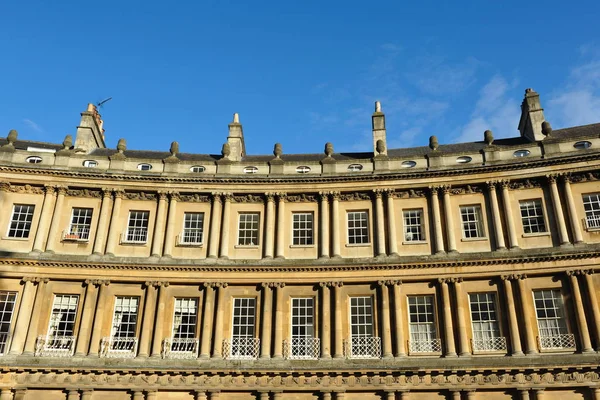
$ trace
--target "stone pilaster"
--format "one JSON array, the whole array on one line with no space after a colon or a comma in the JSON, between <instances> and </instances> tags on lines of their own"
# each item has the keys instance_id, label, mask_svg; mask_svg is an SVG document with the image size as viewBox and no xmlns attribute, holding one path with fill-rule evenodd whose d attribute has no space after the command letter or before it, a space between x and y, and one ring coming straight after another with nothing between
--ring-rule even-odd
<instances>
[{"instance_id":1,"label":"stone pilaster","mask_svg":"<svg viewBox=\"0 0 600 400\"><path fill-rule=\"evenodd\" d=\"M555 218L558 230L560 244L563 245L570 244L569 239L560 197L557 185L557 175L547 175L550 191Z\"/></svg>"},{"instance_id":2,"label":"stone pilaster","mask_svg":"<svg viewBox=\"0 0 600 400\"><path fill-rule=\"evenodd\" d=\"M37 337L39 334L39 322L43 305L49 299L47 287L48 287L49 278L36 278L38 281L38 289L36 294L35 301L29 326L27 333L27 337L23 354L30 355L34 354Z\"/></svg>"},{"instance_id":3,"label":"stone pilaster","mask_svg":"<svg viewBox=\"0 0 600 400\"><path fill-rule=\"evenodd\" d=\"M393 190L389 189L385 191L386 196L387 208L387 215L388 247L390 256L398 256L397 234L396 230L396 226L394 218L396 214L394 210L394 201Z\"/></svg>"},{"instance_id":4,"label":"stone pilaster","mask_svg":"<svg viewBox=\"0 0 600 400\"><path fill-rule=\"evenodd\" d=\"M224 312L217 312L214 330L214 334L215 342L213 346L213 350L212 355L213 358L221 358L222 354L223 336L223 320ZM224 282L219 282L215 284L217 292L217 301L216 308L217 310L222 309L225 305L224 301L225 299L225 293L228 283Z\"/></svg>"},{"instance_id":5,"label":"stone pilaster","mask_svg":"<svg viewBox=\"0 0 600 400\"><path fill-rule=\"evenodd\" d=\"M44 187L45 193L42 208L33 246L33 251L38 252L44 252L44 243L48 237L49 223L53 213L51 212L52 206L55 201L56 191L55 187L47 185Z\"/></svg>"},{"instance_id":6,"label":"stone pilaster","mask_svg":"<svg viewBox=\"0 0 600 400\"><path fill-rule=\"evenodd\" d=\"M377 256L380 257L386 256L385 237L385 219L383 203L383 189L375 189L373 191L375 198L376 221L377 243Z\"/></svg>"},{"instance_id":7,"label":"stone pilaster","mask_svg":"<svg viewBox=\"0 0 600 400\"><path fill-rule=\"evenodd\" d=\"M462 287L462 277L453 279L454 284L455 300L457 306L457 310L456 312L457 316L459 340L460 353L458 354L462 357L467 357L471 355L470 347L467 335L467 326L466 315L468 311L465 309L464 304L466 303L465 294Z\"/></svg>"},{"instance_id":8,"label":"stone pilaster","mask_svg":"<svg viewBox=\"0 0 600 400\"><path fill-rule=\"evenodd\" d=\"M567 203L567 207L569 216L570 225L573 233L574 239L575 244L583 243L582 231L579 219L577 215L576 207L574 198L572 192L571 187L570 176L564 176L564 188L565 198Z\"/></svg>"},{"instance_id":9,"label":"stone pilaster","mask_svg":"<svg viewBox=\"0 0 600 400\"><path fill-rule=\"evenodd\" d=\"M340 196L340 192L331 192L332 202L332 225L333 223L332 232L332 239L333 257L341 257L341 252L340 219L339 202Z\"/></svg>"},{"instance_id":10,"label":"stone pilaster","mask_svg":"<svg viewBox=\"0 0 600 400\"><path fill-rule=\"evenodd\" d=\"M140 333L138 352L138 357L148 357L150 353L150 347L153 328L155 320L154 316L156 308L157 294L157 289L160 285L160 283L155 281L149 281L145 283L146 290L145 303L142 319L142 327Z\"/></svg>"},{"instance_id":11,"label":"stone pilaster","mask_svg":"<svg viewBox=\"0 0 600 400\"><path fill-rule=\"evenodd\" d=\"M210 234L209 239L208 258L218 258L219 241L219 237L221 229L222 205L222 195L219 193L212 193L212 206L211 215Z\"/></svg>"},{"instance_id":12,"label":"stone pilaster","mask_svg":"<svg viewBox=\"0 0 600 400\"><path fill-rule=\"evenodd\" d=\"M267 359L271 358L271 344L272 322L272 296L273 298L272 291L273 283L269 282L263 282L261 285L263 292L263 306L261 340L261 353L260 358Z\"/></svg>"},{"instance_id":13,"label":"stone pilaster","mask_svg":"<svg viewBox=\"0 0 600 400\"><path fill-rule=\"evenodd\" d=\"M330 284L327 282L320 282L321 292L321 298L322 310L321 314L322 318L321 323L321 359L331 359L331 326L330 322L332 313L331 314L330 288Z\"/></svg>"},{"instance_id":14,"label":"stone pilaster","mask_svg":"<svg viewBox=\"0 0 600 400\"><path fill-rule=\"evenodd\" d=\"M151 357L156 358L161 357L162 346L163 336L163 332L166 296L167 288L169 286L169 282L157 282L158 298L158 303L156 313L154 330L153 335L152 350Z\"/></svg>"},{"instance_id":15,"label":"stone pilaster","mask_svg":"<svg viewBox=\"0 0 600 400\"><path fill-rule=\"evenodd\" d=\"M110 280L99 280L95 282L98 284L97 303L94 320L92 327L91 339L90 339L88 356L97 357L99 353L101 338L102 340L102 322L106 306L108 302L108 290L105 288L110 284Z\"/></svg>"},{"instance_id":16,"label":"stone pilaster","mask_svg":"<svg viewBox=\"0 0 600 400\"><path fill-rule=\"evenodd\" d=\"M229 228L230 224L231 204L233 197L230 193L226 193L224 196L223 214L222 223L223 225L221 231L220 256L220 258L228 259L229 241Z\"/></svg>"},{"instance_id":17,"label":"stone pilaster","mask_svg":"<svg viewBox=\"0 0 600 400\"><path fill-rule=\"evenodd\" d=\"M274 358L279 359L283 358L283 293L283 289L286 283L280 282L274 284L275 296L275 313L274 352Z\"/></svg>"},{"instance_id":18,"label":"stone pilaster","mask_svg":"<svg viewBox=\"0 0 600 400\"><path fill-rule=\"evenodd\" d=\"M203 285L205 293L205 299L201 337L200 354L200 358L205 359L210 358L211 352L211 341L213 329L213 321L215 310L215 294L216 284L211 282L205 282Z\"/></svg>"},{"instance_id":19,"label":"stone pilaster","mask_svg":"<svg viewBox=\"0 0 600 400\"><path fill-rule=\"evenodd\" d=\"M453 322L452 319L452 313L450 300L448 284L449 280L448 278L439 278L438 281L439 282L442 296L443 308L443 316L444 314L443 322L444 326L443 327L445 339L445 349L446 347L445 357L456 357L457 355L455 346Z\"/></svg>"},{"instance_id":20,"label":"stone pilaster","mask_svg":"<svg viewBox=\"0 0 600 400\"><path fill-rule=\"evenodd\" d=\"M496 182L487 182L488 191L488 195L490 200L493 220L494 230L496 242L496 249L501 250L506 249L506 247L499 206L496 189Z\"/></svg>"},{"instance_id":21,"label":"stone pilaster","mask_svg":"<svg viewBox=\"0 0 600 400\"><path fill-rule=\"evenodd\" d=\"M100 255L104 254L104 252L106 245L106 237L108 229L108 222L110 218L110 208L112 201L112 190L108 188L102 188L102 203L100 211L99 221L97 227L93 251L93 254Z\"/></svg>"},{"instance_id":22,"label":"stone pilaster","mask_svg":"<svg viewBox=\"0 0 600 400\"><path fill-rule=\"evenodd\" d=\"M121 233L121 228L118 223L121 208L122 200L124 196L124 191L120 190L115 190L114 199L109 232L107 241L106 250L106 255L113 255Z\"/></svg>"},{"instance_id":23,"label":"stone pilaster","mask_svg":"<svg viewBox=\"0 0 600 400\"><path fill-rule=\"evenodd\" d=\"M600 310L598 302L592 275L593 271L589 270L584 271L588 296L588 300L591 308L595 323L593 324L594 328L594 335L595 347L596 351L600 351Z\"/></svg>"},{"instance_id":24,"label":"stone pilaster","mask_svg":"<svg viewBox=\"0 0 600 400\"><path fill-rule=\"evenodd\" d=\"M381 332L381 338L383 350L383 358L393 358L392 350L391 329L391 323L389 299L389 293L388 284L394 284L390 281L385 281L381 280L383 281L378 281L378 285L380 289L380 299L381 303L382 319L381 323L382 327Z\"/></svg>"},{"instance_id":25,"label":"stone pilaster","mask_svg":"<svg viewBox=\"0 0 600 400\"><path fill-rule=\"evenodd\" d=\"M524 354L522 350L519 328L516 310L517 310L514 298L513 288L512 287L512 282L515 278L511 275L506 275L501 277L504 284L505 300L509 323L509 327L510 343L513 356L523 356Z\"/></svg>"},{"instance_id":26,"label":"stone pilaster","mask_svg":"<svg viewBox=\"0 0 600 400\"><path fill-rule=\"evenodd\" d=\"M342 317L342 300L341 289L343 285L343 282L332 282L331 284L334 289L335 303L335 325L334 329L335 334L335 338L334 342L335 346L334 354L334 358L343 358L343 342Z\"/></svg>"},{"instance_id":27,"label":"stone pilaster","mask_svg":"<svg viewBox=\"0 0 600 400\"><path fill-rule=\"evenodd\" d=\"M509 246L511 249L518 248L518 239L514 220L512 210L511 200L509 190L509 181L504 179L501 183L502 187L502 197L504 209L504 213L506 220L506 225L508 230Z\"/></svg>"},{"instance_id":28,"label":"stone pilaster","mask_svg":"<svg viewBox=\"0 0 600 400\"><path fill-rule=\"evenodd\" d=\"M439 187L430 187L430 200L432 209L433 223L435 242L435 254L441 254L445 253L445 249L443 235L441 215L440 209L438 191L439 193Z\"/></svg>"},{"instance_id":29,"label":"stone pilaster","mask_svg":"<svg viewBox=\"0 0 600 400\"><path fill-rule=\"evenodd\" d=\"M55 204L54 210L48 235L46 247L46 252L54 253L55 244L57 238L61 237L61 228L65 228L61 226L61 220L65 196L67 191L67 187L63 186L59 186L57 189L57 198Z\"/></svg>"},{"instance_id":30,"label":"stone pilaster","mask_svg":"<svg viewBox=\"0 0 600 400\"><path fill-rule=\"evenodd\" d=\"M11 345L9 354L16 355L23 353L25 341L27 334L27 330L31 319L33 306L36 293L36 287L39 282L39 278L29 277L24 277L21 281L23 285L22 297L12 337Z\"/></svg>"},{"instance_id":31,"label":"stone pilaster","mask_svg":"<svg viewBox=\"0 0 600 400\"><path fill-rule=\"evenodd\" d=\"M524 323L526 340L527 345L526 354L537 354L538 351L535 339L533 327L531 321L531 316L526 308L527 304L527 298L531 296L531 292L526 281L527 275L523 274L519 275L513 275L517 281L519 289L519 293L521 302L521 310L523 318Z\"/></svg>"},{"instance_id":32,"label":"stone pilaster","mask_svg":"<svg viewBox=\"0 0 600 400\"><path fill-rule=\"evenodd\" d=\"M572 270L567 272L571 286L571 290L573 295L573 301L574 303L581 347L583 353L593 353L594 351L592 347L585 310L577 276L582 274L582 271L578 270L574 271Z\"/></svg>"},{"instance_id":33,"label":"stone pilaster","mask_svg":"<svg viewBox=\"0 0 600 400\"><path fill-rule=\"evenodd\" d=\"M275 204L274 193L265 193L266 202L265 209L266 218L265 229L265 236L264 257L269 259L274 257L274 242L275 220Z\"/></svg>"},{"instance_id":34,"label":"stone pilaster","mask_svg":"<svg viewBox=\"0 0 600 400\"><path fill-rule=\"evenodd\" d=\"M277 226L276 249L276 258L282 259L285 258L284 254L284 242L286 229L285 216L285 202L287 195L286 193L277 193L278 200L277 211Z\"/></svg>"},{"instance_id":35,"label":"stone pilaster","mask_svg":"<svg viewBox=\"0 0 600 400\"><path fill-rule=\"evenodd\" d=\"M329 258L330 252L329 221L329 197L327 192L319 192L320 200L320 244L320 258Z\"/></svg>"},{"instance_id":36,"label":"stone pilaster","mask_svg":"<svg viewBox=\"0 0 600 400\"><path fill-rule=\"evenodd\" d=\"M97 284L95 280L86 279L84 283L86 287L83 310L81 318L79 332L77 335L77 342L75 352L75 356L82 356L87 355L93 318L97 303Z\"/></svg>"},{"instance_id":37,"label":"stone pilaster","mask_svg":"<svg viewBox=\"0 0 600 400\"><path fill-rule=\"evenodd\" d=\"M405 302L401 300L401 290L402 280L393 281L394 305L394 316L395 326L392 328L395 335L395 357L402 357L406 356L406 350L405 345L406 341L404 335L404 327L403 325L406 306Z\"/></svg>"},{"instance_id":38,"label":"stone pilaster","mask_svg":"<svg viewBox=\"0 0 600 400\"><path fill-rule=\"evenodd\" d=\"M454 230L453 215L453 211L450 198L450 186L443 186L444 209L444 213L445 217L448 248L448 252L457 252L456 239Z\"/></svg>"},{"instance_id":39,"label":"stone pilaster","mask_svg":"<svg viewBox=\"0 0 600 400\"><path fill-rule=\"evenodd\" d=\"M164 245L163 256L167 257L171 257L176 237L179 235L176 231L176 224L175 226L177 211L177 205L180 198L179 194L175 192L170 192L169 197L170 201L169 202L167 222L166 231L164 239ZM203 243L204 241L204 231L203 233Z\"/></svg>"}]
</instances>

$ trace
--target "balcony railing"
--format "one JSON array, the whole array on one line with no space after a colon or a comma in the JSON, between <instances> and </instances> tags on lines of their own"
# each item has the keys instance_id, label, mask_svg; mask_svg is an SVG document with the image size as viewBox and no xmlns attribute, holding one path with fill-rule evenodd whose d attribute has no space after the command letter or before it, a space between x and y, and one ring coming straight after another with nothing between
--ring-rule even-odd
<instances>
[{"instance_id":1,"label":"balcony railing","mask_svg":"<svg viewBox=\"0 0 600 400\"><path fill-rule=\"evenodd\" d=\"M147 228L130 228L123 232L121 241L122 243L137 244L143 244L147 242L147 238L148 234Z\"/></svg>"},{"instance_id":2,"label":"balcony railing","mask_svg":"<svg viewBox=\"0 0 600 400\"><path fill-rule=\"evenodd\" d=\"M320 354L320 339L311 337L294 337L289 340L284 340L283 344L284 348L284 357L288 359L318 359Z\"/></svg>"},{"instance_id":3,"label":"balcony railing","mask_svg":"<svg viewBox=\"0 0 600 400\"><path fill-rule=\"evenodd\" d=\"M85 242L89 241L90 229L88 225L71 225L68 229L63 231L62 240L65 241L80 241Z\"/></svg>"},{"instance_id":4,"label":"balcony railing","mask_svg":"<svg viewBox=\"0 0 600 400\"><path fill-rule=\"evenodd\" d=\"M576 350L576 345L575 338L573 334L554 334L556 335L540 336L537 337L539 346L541 350Z\"/></svg>"},{"instance_id":5,"label":"balcony railing","mask_svg":"<svg viewBox=\"0 0 600 400\"><path fill-rule=\"evenodd\" d=\"M418 353L441 353L442 349L441 339L437 338L438 339L418 340L409 340L409 354Z\"/></svg>"},{"instance_id":6,"label":"balcony railing","mask_svg":"<svg viewBox=\"0 0 600 400\"><path fill-rule=\"evenodd\" d=\"M137 337L106 337L102 339L101 346L100 357L109 358L132 358L136 356L137 352L138 341Z\"/></svg>"},{"instance_id":7,"label":"balcony railing","mask_svg":"<svg viewBox=\"0 0 600 400\"><path fill-rule=\"evenodd\" d=\"M199 246L203 244L203 229L184 229L182 233L177 237L177 244L180 246Z\"/></svg>"},{"instance_id":8,"label":"balcony railing","mask_svg":"<svg viewBox=\"0 0 600 400\"><path fill-rule=\"evenodd\" d=\"M8 333L0 333L0 356L5 355L8 351L9 350L10 336Z\"/></svg>"},{"instance_id":9,"label":"balcony railing","mask_svg":"<svg viewBox=\"0 0 600 400\"><path fill-rule=\"evenodd\" d=\"M260 339L251 337L233 337L233 338L223 340L223 357L227 359L257 359L259 354Z\"/></svg>"},{"instance_id":10,"label":"balcony railing","mask_svg":"<svg viewBox=\"0 0 600 400\"><path fill-rule=\"evenodd\" d=\"M344 352L346 358L356 359L360 359L381 358L381 340L379 337L365 336L356 336L344 342L345 346Z\"/></svg>"},{"instance_id":11,"label":"balcony railing","mask_svg":"<svg viewBox=\"0 0 600 400\"><path fill-rule=\"evenodd\" d=\"M491 338L471 339L472 348L473 352L487 352L502 351L506 351L507 347L505 337L489 337Z\"/></svg>"},{"instance_id":12,"label":"balcony railing","mask_svg":"<svg viewBox=\"0 0 600 400\"><path fill-rule=\"evenodd\" d=\"M73 354L76 340L76 336L51 336L41 335L37 337L35 355L45 357L71 357Z\"/></svg>"},{"instance_id":13,"label":"balcony railing","mask_svg":"<svg viewBox=\"0 0 600 400\"><path fill-rule=\"evenodd\" d=\"M586 216L585 221L587 229L600 229L600 215L588 215L590 216Z\"/></svg>"},{"instance_id":14,"label":"balcony railing","mask_svg":"<svg viewBox=\"0 0 600 400\"><path fill-rule=\"evenodd\" d=\"M199 343L198 339L192 338L166 338L163 342L163 349L162 354L163 358L170 359L193 359L198 357L198 353Z\"/></svg>"}]
</instances>

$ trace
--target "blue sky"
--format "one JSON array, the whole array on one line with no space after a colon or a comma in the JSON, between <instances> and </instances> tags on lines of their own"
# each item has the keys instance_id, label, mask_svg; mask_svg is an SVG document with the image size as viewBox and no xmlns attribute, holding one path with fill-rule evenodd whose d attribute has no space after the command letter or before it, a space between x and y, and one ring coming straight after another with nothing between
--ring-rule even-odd
<instances>
[{"instance_id":1,"label":"blue sky","mask_svg":"<svg viewBox=\"0 0 600 400\"><path fill-rule=\"evenodd\" d=\"M372 151L370 120L374 100L380 100L387 117L388 147L426 146L429 135L437 135L441 143L481 140L484 129L492 129L496 137L516 136L523 90L530 86L540 93L546 116L554 128L600 122L600 1L388 1L368 2L346 1L120 1L17 1L0 2L0 135L5 136L9 129L17 129L21 139L61 142L67 133L74 134L80 112L90 103L113 97L102 110L108 147L115 147L119 138L126 138L130 149L168 150L171 141L178 140L182 152L219 153L234 111L240 113L249 154L270 154L276 141L282 143L284 153L323 152L324 142L331 141L337 151Z\"/></svg>"}]
</instances>

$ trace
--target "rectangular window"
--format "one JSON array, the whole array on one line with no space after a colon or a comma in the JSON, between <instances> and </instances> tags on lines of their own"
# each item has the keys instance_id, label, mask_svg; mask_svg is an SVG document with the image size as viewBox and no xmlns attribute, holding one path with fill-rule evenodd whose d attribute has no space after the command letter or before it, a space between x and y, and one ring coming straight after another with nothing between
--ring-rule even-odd
<instances>
[{"instance_id":1,"label":"rectangular window","mask_svg":"<svg viewBox=\"0 0 600 400\"><path fill-rule=\"evenodd\" d=\"M540 199L533 200L519 201L523 228L525 234L546 232L546 226L542 207L542 203Z\"/></svg>"},{"instance_id":2,"label":"rectangular window","mask_svg":"<svg viewBox=\"0 0 600 400\"><path fill-rule=\"evenodd\" d=\"M475 205L471 206L461 206L460 209L461 214L462 224L463 237L467 239L470 238L481 238L485 237L485 234L483 228L481 208L479 205Z\"/></svg>"},{"instance_id":3,"label":"rectangular window","mask_svg":"<svg viewBox=\"0 0 600 400\"><path fill-rule=\"evenodd\" d=\"M72 210L71 223L68 230L65 234L64 239L69 240L76 240L87 241L89 240L90 230L92 219L93 209L89 208L73 208Z\"/></svg>"},{"instance_id":4,"label":"rectangular window","mask_svg":"<svg viewBox=\"0 0 600 400\"><path fill-rule=\"evenodd\" d=\"M172 337L175 339L191 339L196 337L197 316L198 302L198 298L176 298L175 301L174 313L173 330Z\"/></svg>"},{"instance_id":5,"label":"rectangular window","mask_svg":"<svg viewBox=\"0 0 600 400\"><path fill-rule=\"evenodd\" d=\"M240 213L239 216L238 245L247 246L254 246L258 245L259 223L259 213Z\"/></svg>"},{"instance_id":6,"label":"rectangular window","mask_svg":"<svg viewBox=\"0 0 600 400\"><path fill-rule=\"evenodd\" d=\"M412 210L403 210L404 228L404 240L408 242L413 241L424 241L425 239L423 224L423 218L422 220L423 210L421 209L416 209Z\"/></svg>"},{"instance_id":7,"label":"rectangular window","mask_svg":"<svg viewBox=\"0 0 600 400\"><path fill-rule=\"evenodd\" d=\"M203 231L204 213L184 213L184 226L183 231L180 242L182 244L203 244Z\"/></svg>"},{"instance_id":8,"label":"rectangular window","mask_svg":"<svg viewBox=\"0 0 600 400\"><path fill-rule=\"evenodd\" d=\"M347 213L348 229L348 244L368 244L369 242L368 211L354 211Z\"/></svg>"},{"instance_id":9,"label":"rectangular window","mask_svg":"<svg viewBox=\"0 0 600 400\"><path fill-rule=\"evenodd\" d=\"M47 336L50 338L56 338L69 337L73 336L74 329L77 312L78 299L79 295L55 295L52 308L52 313L50 319Z\"/></svg>"},{"instance_id":10,"label":"rectangular window","mask_svg":"<svg viewBox=\"0 0 600 400\"><path fill-rule=\"evenodd\" d=\"M491 292L479 293L469 294L473 334L473 350L485 351L506 350L506 343L504 337L501 337L496 309L496 298L495 293Z\"/></svg>"},{"instance_id":11,"label":"rectangular window","mask_svg":"<svg viewBox=\"0 0 600 400\"><path fill-rule=\"evenodd\" d=\"M112 327L111 334L112 339L135 338L136 336L136 331L138 315L138 311L139 297L132 297L118 296L115 300L115 304Z\"/></svg>"},{"instance_id":12,"label":"rectangular window","mask_svg":"<svg viewBox=\"0 0 600 400\"><path fill-rule=\"evenodd\" d=\"M290 358L318 358L319 347L318 342L314 337L314 299L311 297L307 298L292 298L291 341Z\"/></svg>"},{"instance_id":13,"label":"rectangular window","mask_svg":"<svg viewBox=\"0 0 600 400\"><path fill-rule=\"evenodd\" d=\"M13 211L9 228L8 233L8 237L13 238L27 238L29 237L34 211L35 206L31 205L15 204L13 207Z\"/></svg>"},{"instance_id":14,"label":"rectangular window","mask_svg":"<svg viewBox=\"0 0 600 400\"><path fill-rule=\"evenodd\" d=\"M313 245L313 213L292 213L293 221L293 245Z\"/></svg>"},{"instance_id":15,"label":"rectangular window","mask_svg":"<svg viewBox=\"0 0 600 400\"><path fill-rule=\"evenodd\" d=\"M148 211L130 211L129 213L128 228L125 237L125 242L130 243L146 243L148 235L149 213Z\"/></svg>"},{"instance_id":16,"label":"rectangular window","mask_svg":"<svg viewBox=\"0 0 600 400\"><path fill-rule=\"evenodd\" d=\"M430 295L424 295L420 296L408 296L409 317L410 351L415 353L422 352L437 352L441 351L441 344L437 336L437 332L435 320L434 301L434 296Z\"/></svg>"},{"instance_id":17,"label":"rectangular window","mask_svg":"<svg viewBox=\"0 0 600 400\"><path fill-rule=\"evenodd\" d=\"M14 312L17 296L17 292L0 291L0 355L5 354L8 350L7 346L9 341L10 329Z\"/></svg>"},{"instance_id":18,"label":"rectangular window","mask_svg":"<svg viewBox=\"0 0 600 400\"><path fill-rule=\"evenodd\" d=\"M258 339L255 338L255 328L256 298L234 298L233 310L232 335L229 358L256 358L258 355Z\"/></svg>"},{"instance_id":19,"label":"rectangular window","mask_svg":"<svg viewBox=\"0 0 600 400\"><path fill-rule=\"evenodd\" d=\"M565 317L563 300L559 289L549 290L538 290L533 292L539 333L540 347L543 349L553 349L574 348L575 344L573 335L569 334Z\"/></svg>"},{"instance_id":20,"label":"rectangular window","mask_svg":"<svg viewBox=\"0 0 600 400\"><path fill-rule=\"evenodd\" d=\"M600 229L600 193L595 193L593 194L589 194L583 195L583 202L585 211L586 225L588 229Z\"/></svg>"},{"instance_id":21,"label":"rectangular window","mask_svg":"<svg viewBox=\"0 0 600 400\"><path fill-rule=\"evenodd\" d=\"M362 336L373 337L373 325L372 302L372 297L350 297L351 336Z\"/></svg>"}]
</instances>

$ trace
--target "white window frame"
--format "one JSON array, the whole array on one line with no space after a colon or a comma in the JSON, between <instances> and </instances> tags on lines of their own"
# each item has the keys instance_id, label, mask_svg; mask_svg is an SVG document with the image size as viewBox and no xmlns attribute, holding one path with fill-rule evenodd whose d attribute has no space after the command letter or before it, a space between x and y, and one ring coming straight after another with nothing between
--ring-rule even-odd
<instances>
[{"instance_id":1,"label":"white window frame","mask_svg":"<svg viewBox=\"0 0 600 400\"><path fill-rule=\"evenodd\" d=\"M545 217L544 208L542 200L539 198L537 199L519 200L519 206L524 235L531 235L547 233L548 231Z\"/></svg>"},{"instance_id":2,"label":"white window frame","mask_svg":"<svg viewBox=\"0 0 600 400\"><path fill-rule=\"evenodd\" d=\"M182 232L179 238L179 245L185 246L186 245L202 245L204 242L204 212L185 212L183 220L183 227Z\"/></svg>"},{"instance_id":3,"label":"white window frame","mask_svg":"<svg viewBox=\"0 0 600 400\"><path fill-rule=\"evenodd\" d=\"M25 239L29 238L33 221L33 217L35 212L35 205L25 204L13 204L13 209L11 218L8 227L6 236L9 238L18 239ZM14 231L12 235L10 231Z\"/></svg>"},{"instance_id":4,"label":"white window frame","mask_svg":"<svg viewBox=\"0 0 600 400\"><path fill-rule=\"evenodd\" d=\"M12 320L15 314L15 309L17 298L17 292L11 291L6 291L2 290L0 293L0 355L6 354L9 349L12 324Z\"/></svg>"},{"instance_id":5,"label":"white window frame","mask_svg":"<svg viewBox=\"0 0 600 400\"><path fill-rule=\"evenodd\" d=\"M150 215L150 211L140 210L129 210L127 229L124 235L123 239L123 243L135 243L142 244L147 243L148 239L149 221Z\"/></svg>"},{"instance_id":6,"label":"white window frame","mask_svg":"<svg viewBox=\"0 0 600 400\"><path fill-rule=\"evenodd\" d=\"M291 359L316 359L319 357L320 343L319 339L315 337L315 297L293 297L290 306L290 339L287 357Z\"/></svg>"},{"instance_id":7,"label":"white window frame","mask_svg":"<svg viewBox=\"0 0 600 400\"><path fill-rule=\"evenodd\" d=\"M254 297L234 297L232 303L231 336L229 344L229 348L227 356L234 359L255 359L258 355L259 339L256 338L257 299Z\"/></svg>"},{"instance_id":8,"label":"white window frame","mask_svg":"<svg viewBox=\"0 0 600 400\"><path fill-rule=\"evenodd\" d=\"M403 232L404 236L403 241L406 242L422 242L426 241L424 221L424 211L421 207L416 209L403 209ZM418 223L411 223L415 221L413 220L418 220Z\"/></svg>"},{"instance_id":9,"label":"white window frame","mask_svg":"<svg viewBox=\"0 0 600 400\"><path fill-rule=\"evenodd\" d=\"M411 345L410 353L436 353L441 352L441 346L437 324L436 299L435 295L431 294L426 294L422 295L407 295L407 309L409 329L409 341ZM412 306L416 312L412 312L411 307ZM430 312L427 308L430 307Z\"/></svg>"},{"instance_id":10,"label":"white window frame","mask_svg":"<svg viewBox=\"0 0 600 400\"><path fill-rule=\"evenodd\" d=\"M292 212L292 246L314 246L314 212Z\"/></svg>"},{"instance_id":11,"label":"white window frame","mask_svg":"<svg viewBox=\"0 0 600 400\"><path fill-rule=\"evenodd\" d=\"M539 337L545 337L553 335L560 335L569 333L565 307L562 295L559 289L543 289L539 290L534 290L533 293L534 306L536 314L536 320L538 324ZM540 303L544 303L542 307L538 307ZM551 303L551 307L547 307L549 301ZM547 316L549 315L555 314L557 316ZM543 314L547 315L544 317L540 316Z\"/></svg>"},{"instance_id":12,"label":"white window frame","mask_svg":"<svg viewBox=\"0 0 600 400\"><path fill-rule=\"evenodd\" d=\"M78 313L79 301L79 295L67 294L55 294L52 305L47 331L47 336L49 340L73 336L75 331ZM68 325L65 329L60 327L64 324Z\"/></svg>"},{"instance_id":13,"label":"white window frame","mask_svg":"<svg viewBox=\"0 0 600 400\"><path fill-rule=\"evenodd\" d=\"M349 319L350 337L375 337L375 321L373 296L351 296L349 299ZM355 318L358 322L354 323Z\"/></svg>"},{"instance_id":14,"label":"white window frame","mask_svg":"<svg viewBox=\"0 0 600 400\"><path fill-rule=\"evenodd\" d=\"M85 160L82 164L84 167L89 168L94 168L98 166L98 162L94 160Z\"/></svg>"},{"instance_id":15,"label":"white window frame","mask_svg":"<svg viewBox=\"0 0 600 400\"><path fill-rule=\"evenodd\" d=\"M481 239L486 238L484 226L482 208L480 204L475 204L471 205L464 205L460 206L460 213L462 228L462 236L464 240Z\"/></svg>"},{"instance_id":16,"label":"white window frame","mask_svg":"<svg viewBox=\"0 0 600 400\"><path fill-rule=\"evenodd\" d=\"M585 213L585 224L588 230L600 230L600 193L587 193L582 195L582 199Z\"/></svg>"},{"instance_id":17,"label":"white window frame","mask_svg":"<svg viewBox=\"0 0 600 400\"><path fill-rule=\"evenodd\" d=\"M194 297L175 298L174 307L172 331L172 339L193 339L197 337L199 299ZM191 323L189 322L192 317L195 322ZM183 327L187 327L184 329L179 329Z\"/></svg>"},{"instance_id":18,"label":"white window frame","mask_svg":"<svg viewBox=\"0 0 600 400\"><path fill-rule=\"evenodd\" d=\"M473 348L474 352L481 351L506 351L506 342L501 333L501 327L498 312L499 310L497 300L496 292L476 292L474 293L469 293L469 301L471 324L473 336Z\"/></svg>"},{"instance_id":19,"label":"white window frame","mask_svg":"<svg viewBox=\"0 0 600 400\"><path fill-rule=\"evenodd\" d=\"M113 309L113 317L111 325L111 333L110 338L113 340L127 338L137 338L137 334L139 319L139 312L140 298L137 296L115 296L115 301ZM120 330L123 325L123 316L127 315L128 317L135 316L135 323L128 322L124 323L128 330L122 331ZM123 308L118 312L118 307ZM130 327L134 327L131 331Z\"/></svg>"},{"instance_id":20,"label":"white window frame","mask_svg":"<svg viewBox=\"0 0 600 400\"><path fill-rule=\"evenodd\" d=\"M369 210L356 210L354 211L347 211L346 218L347 216L347 243L350 245L366 245L370 244L369 219Z\"/></svg>"},{"instance_id":21,"label":"white window frame","mask_svg":"<svg viewBox=\"0 0 600 400\"><path fill-rule=\"evenodd\" d=\"M89 241L93 214L93 208L77 207L73 207L71 215L70 224L68 229L63 236L63 240Z\"/></svg>"},{"instance_id":22,"label":"white window frame","mask_svg":"<svg viewBox=\"0 0 600 400\"><path fill-rule=\"evenodd\" d=\"M238 214L238 237L237 246L252 247L259 246L260 240L260 213L256 212L242 212ZM251 216L251 220L247 219Z\"/></svg>"}]
</instances>

